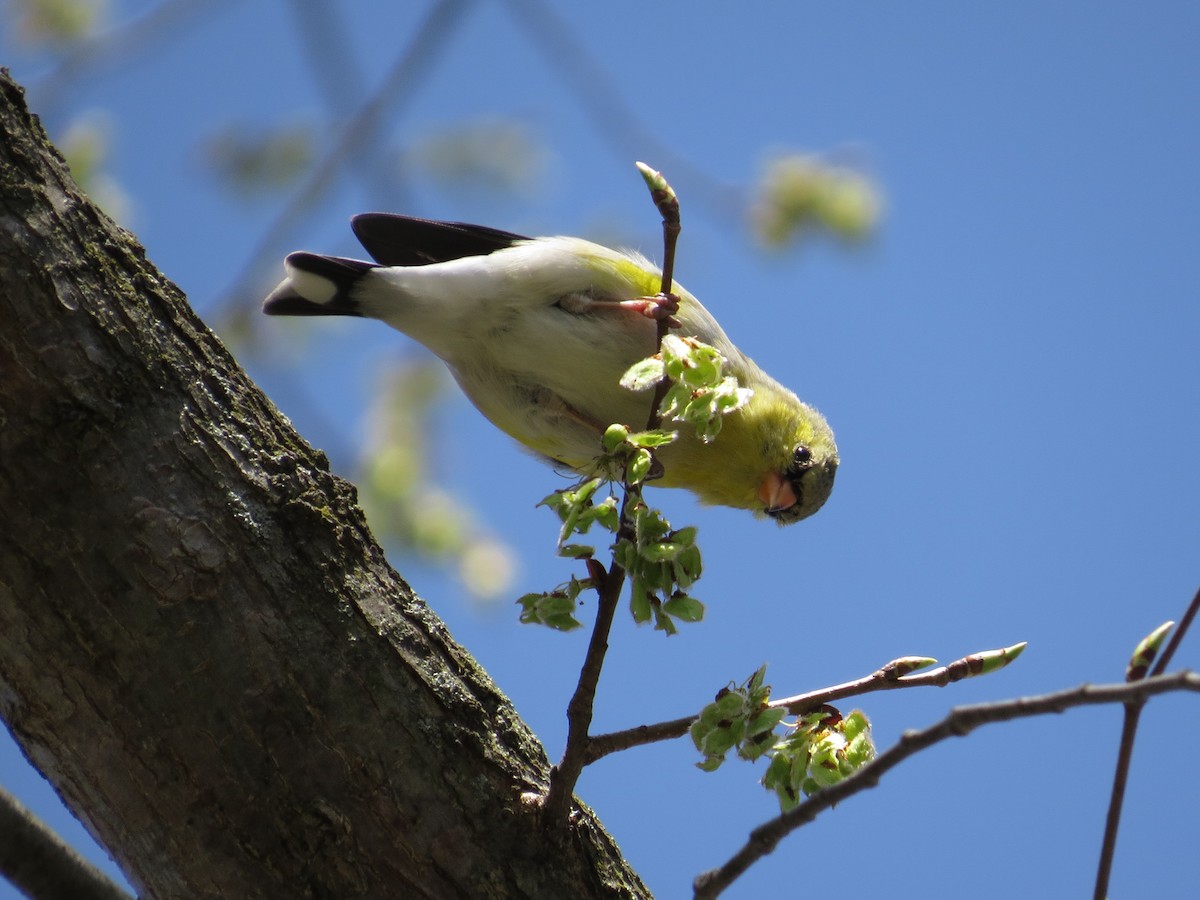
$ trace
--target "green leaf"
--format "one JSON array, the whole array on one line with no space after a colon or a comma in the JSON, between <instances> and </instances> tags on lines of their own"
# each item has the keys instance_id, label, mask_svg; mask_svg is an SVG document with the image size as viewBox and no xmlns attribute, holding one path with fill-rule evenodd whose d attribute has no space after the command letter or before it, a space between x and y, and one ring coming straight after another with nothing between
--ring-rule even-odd
<instances>
[{"instance_id":1,"label":"green leaf","mask_svg":"<svg viewBox=\"0 0 1200 900\"><path fill-rule=\"evenodd\" d=\"M536 506L545 506L557 512L569 502L564 498L565 490L560 490L551 493L542 499Z\"/></svg>"},{"instance_id":2,"label":"green leaf","mask_svg":"<svg viewBox=\"0 0 1200 900\"><path fill-rule=\"evenodd\" d=\"M557 555L568 558L583 559L594 557L595 553L595 548L591 546L579 544L564 544L559 547Z\"/></svg>"},{"instance_id":3,"label":"green leaf","mask_svg":"<svg viewBox=\"0 0 1200 900\"><path fill-rule=\"evenodd\" d=\"M686 361L680 380L683 384L693 389L702 389L710 387L720 375L721 370L719 359L714 359L710 357L700 357L696 354Z\"/></svg>"},{"instance_id":4,"label":"green leaf","mask_svg":"<svg viewBox=\"0 0 1200 900\"><path fill-rule=\"evenodd\" d=\"M639 447L630 457L626 467L626 482L630 485L638 485L645 481L651 470L653 463L653 457L648 450Z\"/></svg>"},{"instance_id":5,"label":"green leaf","mask_svg":"<svg viewBox=\"0 0 1200 900\"><path fill-rule=\"evenodd\" d=\"M685 594L676 594L663 604L663 610L670 615L683 621L692 623L702 621L705 610L703 603Z\"/></svg>"},{"instance_id":6,"label":"green leaf","mask_svg":"<svg viewBox=\"0 0 1200 900\"><path fill-rule=\"evenodd\" d=\"M655 622L654 629L662 631L669 636L674 635L678 633L678 629L671 617L664 612L660 604L654 603L652 606Z\"/></svg>"},{"instance_id":7,"label":"green leaf","mask_svg":"<svg viewBox=\"0 0 1200 900\"><path fill-rule=\"evenodd\" d=\"M635 447L650 449L668 444L674 441L677 436L677 432L661 430L649 430L628 435L628 442Z\"/></svg>"},{"instance_id":8,"label":"green leaf","mask_svg":"<svg viewBox=\"0 0 1200 900\"><path fill-rule=\"evenodd\" d=\"M641 556L645 559L654 563L672 561L686 548L683 544L672 542L661 542L647 545L642 549Z\"/></svg>"},{"instance_id":9,"label":"green leaf","mask_svg":"<svg viewBox=\"0 0 1200 900\"><path fill-rule=\"evenodd\" d=\"M639 545L643 546L649 543L657 541L670 532L669 524L658 510L651 508L640 502L634 511L634 523L635 531Z\"/></svg>"},{"instance_id":10,"label":"green leaf","mask_svg":"<svg viewBox=\"0 0 1200 900\"><path fill-rule=\"evenodd\" d=\"M675 530L671 534L671 539L682 544L694 544L699 530L694 526L686 526Z\"/></svg>"},{"instance_id":11,"label":"green leaf","mask_svg":"<svg viewBox=\"0 0 1200 900\"><path fill-rule=\"evenodd\" d=\"M773 732L769 730L761 733L749 735L743 739L738 748L738 756L752 763L776 747L777 739Z\"/></svg>"},{"instance_id":12,"label":"green leaf","mask_svg":"<svg viewBox=\"0 0 1200 900\"><path fill-rule=\"evenodd\" d=\"M735 689L723 690L708 708L712 709L719 721L732 720L744 715L747 710L746 696L744 689Z\"/></svg>"},{"instance_id":13,"label":"green leaf","mask_svg":"<svg viewBox=\"0 0 1200 900\"><path fill-rule=\"evenodd\" d=\"M865 715L861 710L855 710L843 720L842 726L842 730L845 736L850 740L854 740L865 734L869 734L870 726L869 721Z\"/></svg>"},{"instance_id":14,"label":"green leaf","mask_svg":"<svg viewBox=\"0 0 1200 900\"><path fill-rule=\"evenodd\" d=\"M786 714L786 710L781 707L776 708L768 708L761 711L751 722L749 726L749 731L753 734L757 734L771 731L782 721Z\"/></svg>"},{"instance_id":15,"label":"green leaf","mask_svg":"<svg viewBox=\"0 0 1200 900\"><path fill-rule=\"evenodd\" d=\"M685 546L673 561L672 567L674 579L680 588L687 588L701 577L702 565L701 555L698 547L694 545Z\"/></svg>"},{"instance_id":16,"label":"green leaf","mask_svg":"<svg viewBox=\"0 0 1200 900\"><path fill-rule=\"evenodd\" d=\"M663 360L657 357L650 357L634 364L623 374L619 382L621 387L636 392L647 390L655 386L663 377L666 369Z\"/></svg>"},{"instance_id":17,"label":"green leaf","mask_svg":"<svg viewBox=\"0 0 1200 900\"><path fill-rule=\"evenodd\" d=\"M547 593L532 593L521 596L516 603L522 606L520 621L524 624L539 624L563 631L569 631L583 626L574 618L575 600L560 590Z\"/></svg>"},{"instance_id":18,"label":"green leaf","mask_svg":"<svg viewBox=\"0 0 1200 900\"><path fill-rule=\"evenodd\" d=\"M636 579L632 582L630 604L632 616L637 624L643 624L651 619L651 608L650 595L640 581Z\"/></svg>"},{"instance_id":19,"label":"green leaf","mask_svg":"<svg viewBox=\"0 0 1200 900\"><path fill-rule=\"evenodd\" d=\"M724 756L738 741L730 728L716 728L707 733L700 748L701 752L708 756Z\"/></svg>"},{"instance_id":20,"label":"green leaf","mask_svg":"<svg viewBox=\"0 0 1200 900\"><path fill-rule=\"evenodd\" d=\"M582 483L572 495L572 501L575 505L580 506L587 503L603 482L603 478L595 477Z\"/></svg>"},{"instance_id":21,"label":"green leaf","mask_svg":"<svg viewBox=\"0 0 1200 900\"><path fill-rule=\"evenodd\" d=\"M632 571L637 563L637 553L636 548L632 542L622 537L613 548L613 558L615 562L627 571Z\"/></svg>"},{"instance_id":22,"label":"green leaf","mask_svg":"<svg viewBox=\"0 0 1200 900\"><path fill-rule=\"evenodd\" d=\"M615 533L620 529L619 512L616 497L610 496L594 508L594 518L602 527L611 532Z\"/></svg>"},{"instance_id":23,"label":"green leaf","mask_svg":"<svg viewBox=\"0 0 1200 900\"><path fill-rule=\"evenodd\" d=\"M696 767L706 772L716 771L720 767L724 761L724 756L709 756L700 762L696 763Z\"/></svg>"}]
</instances>

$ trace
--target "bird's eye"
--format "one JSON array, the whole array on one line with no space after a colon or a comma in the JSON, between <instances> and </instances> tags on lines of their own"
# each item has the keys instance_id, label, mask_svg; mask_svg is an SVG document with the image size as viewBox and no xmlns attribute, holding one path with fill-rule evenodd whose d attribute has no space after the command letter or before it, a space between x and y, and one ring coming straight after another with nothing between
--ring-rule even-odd
<instances>
[{"instance_id":1,"label":"bird's eye","mask_svg":"<svg viewBox=\"0 0 1200 900\"><path fill-rule=\"evenodd\" d=\"M812 461L812 451L807 447L803 445L799 445L794 449L792 467L795 469L803 469L808 467Z\"/></svg>"}]
</instances>

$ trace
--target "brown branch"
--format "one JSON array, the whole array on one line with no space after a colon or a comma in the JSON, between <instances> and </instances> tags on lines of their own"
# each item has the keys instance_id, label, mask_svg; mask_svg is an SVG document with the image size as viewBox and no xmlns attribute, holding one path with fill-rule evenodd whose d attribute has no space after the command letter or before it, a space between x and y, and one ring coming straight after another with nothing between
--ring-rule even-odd
<instances>
[{"instance_id":1,"label":"brown branch","mask_svg":"<svg viewBox=\"0 0 1200 900\"><path fill-rule=\"evenodd\" d=\"M614 560L609 569L600 579L596 619L576 689L567 707L568 734L562 758L552 771L543 806L543 825L551 829L560 827L567 817L574 788L586 764L591 740L589 732L593 715L595 694L608 647L608 638L625 581L626 571ZM625 512L630 492L627 488L621 515L622 527L617 539L629 538Z\"/></svg>"},{"instance_id":2,"label":"brown branch","mask_svg":"<svg viewBox=\"0 0 1200 900\"><path fill-rule=\"evenodd\" d=\"M1123 720L1121 736L1118 747L1118 755L1107 812L1093 896L1098 900L1106 900L1115 853L1116 843L1137 730L1144 701L1139 701L1126 704Z\"/></svg>"},{"instance_id":3,"label":"brown branch","mask_svg":"<svg viewBox=\"0 0 1200 900\"><path fill-rule=\"evenodd\" d=\"M0 788L0 861L0 879L6 879L28 897L68 897L80 900L131 900L130 896L104 874L84 859L4 789Z\"/></svg>"},{"instance_id":4,"label":"brown branch","mask_svg":"<svg viewBox=\"0 0 1200 900\"><path fill-rule=\"evenodd\" d=\"M678 238L681 231L680 208L677 196L660 174L639 162L638 166L644 177L651 173L657 183L651 187L652 199L660 213L662 220L664 251L659 298L677 308L678 302L673 293L674 280L673 275ZM655 430L661 425L661 405L670 386L670 379L664 375L655 386L646 430ZM656 352L661 352L662 343L670 328L679 324L671 315L662 315L657 319L656 342Z\"/></svg>"},{"instance_id":5,"label":"brown branch","mask_svg":"<svg viewBox=\"0 0 1200 900\"><path fill-rule=\"evenodd\" d=\"M597 615L576 689L568 705L568 735L561 762L553 769L543 806L543 825L554 829L566 820L574 788L583 768L591 759L592 738L589 734L598 682L608 648L608 639L625 580L626 571L613 559L607 571L597 562L589 562L598 583ZM672 284L675 250L680 228L679 205L674 193L667 185L664 190L652 189L652 199L663 218L664 260L661 281L661 294L669 297ZM617 541L636 539L629 513L631 499L641 501L641 487L624 484ZM648 419L647 430L658 427L659 406L668 381L664 374L656 389L655 400ZM668 316L657 318L656 350L661 350L661 343L672 323Z\"/></svg>"},{"instance_id":6,"label":"brown branch","mask_svg":"<svg viewBox=\"0 0 1200 900\"><path fill-rule=\"evenodd\" d=\"M1107 897L1124 799L1140 715L1145 703L1145 697L1129 701L1126 705L1113 780L1094 889L1094 900L1103 900ZM1159 676L1163 672L1178 648L1200 609L1200 590L1197 590L1168 643L1151 670L1151 677Z\"/></svg>"},{"instance_id":7,"label":"brown branch","mask_svg":"<svg viewBox=\"0 0 1200 900\"><path fill-rule=\"evenodd\" d=\"M910 757L948 738L964 736L983 725L1054 713L1081 706L1145 701L1150 696L1177 691L1200 692L1200 675L1187 670L1128 683L1096 686L1086 685L1045 695L954 708L941 721L919 731L906 731L897 744L845 780L822 790L789 811L754 829L745 845L722 866L698 876L694 883L694 897L700 900L716 897L755 862L772 852L781 840L793 831L815 819L819 813L866 789L876 786L885 774Z\"/></svg>"},{"instance_id":8,"label":"brown branch","mask_svg":"<svg viewBox=\"0 0 1200 900\"><path fill-rule=\"evenodd\" d=\"M963 672L970 657L966 657L927 672L896 677L894 663L886 665L868 675L843 683L772 701L767 705L772 708L784 708L792 715L796 716L838 700L880 691L929 686L942 687L967 677ZM612 753L660 741L676 739L685 735L698 715L693 715L596 736L591 740L586 762L590 763Z\"/></svg>"}]
</instances>

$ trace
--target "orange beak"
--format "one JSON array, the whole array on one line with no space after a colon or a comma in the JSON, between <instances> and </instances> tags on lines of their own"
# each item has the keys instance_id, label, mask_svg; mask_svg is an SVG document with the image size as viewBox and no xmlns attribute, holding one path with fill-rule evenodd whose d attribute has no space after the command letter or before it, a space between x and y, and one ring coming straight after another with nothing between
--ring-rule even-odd
<instances>
[{"instance_id":1,"label":"orange beak","mask_svg":"<svg viewBox=\"0 0 1200 900\"><path fill-rule=\"evenodd\" d=\"M769 472L759 485L758 496L769 513L782 511L790 508L799 502L794 489L792 485L777 472Z\"/></svg>"}]
</instances>

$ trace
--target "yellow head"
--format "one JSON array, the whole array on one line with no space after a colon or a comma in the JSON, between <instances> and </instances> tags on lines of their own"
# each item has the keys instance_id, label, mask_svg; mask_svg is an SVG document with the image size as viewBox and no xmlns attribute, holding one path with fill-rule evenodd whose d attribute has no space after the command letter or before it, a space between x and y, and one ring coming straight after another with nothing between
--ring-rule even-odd
<instances>
[{"instance_id":1,"label":"yellow head","mask_svg":"<svg viewBox=\"0 0 1200 900\"><path fill-rule=\"evenodd\" d=\"M794 523L815 513L829 497L840 461L832 430L818 411L804 403L749 364L750 371L736 372L741 382L755 391L747 406L726 416L720 435L707 445L681 429L678 441L661 448L658 455L665 469L661 486L688 488L705 503L748 509L769 516L781 525Z\"/></svg>"}]
</instances>

